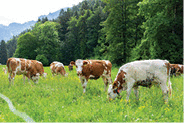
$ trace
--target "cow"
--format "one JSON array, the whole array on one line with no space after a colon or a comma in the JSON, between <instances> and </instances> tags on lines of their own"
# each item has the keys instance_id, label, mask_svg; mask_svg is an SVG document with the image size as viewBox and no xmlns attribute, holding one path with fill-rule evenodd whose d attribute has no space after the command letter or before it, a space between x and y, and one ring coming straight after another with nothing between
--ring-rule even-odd
<instances>
[{"instance_id":1,"label":"cow","mask_svg":"<svg viewBox=\"0 0 184 123\"><path fill-rule=\"evenodd\" d=\"M102 77L102 78L104 82L105 88L104 90L105 92L108 85L108 83L112 84L111 75L111 71L112 65L110 61L106 60L85 60L79 59L75 61L76 68L77 74L78 75L82 85L83 89L83 93L87 92L86 91L86 88L88 80L89 79L93 79L97 80L98 78Z\"/></svg>"},{"instance_id":2,"label":"cow","mask_svg":"<svg viewBox=\"0 0 184 123\"><path fill-rule=\"evenodd\" d=\"M155 60L144 60L136 61L125 64L122 66L120 68L113 83L114 84L109 85L108 94L109 100L114 99L120 96L121 91L125 90L127 91L127 95L126 100L128 103L130 92L131 94L132 87L134 90L134 92L136 96L136 99L139 100L138 93L138 87L141 86L147 87L151 88L152 85L156 85L161 87L162 91L164 96L165 102L168 102L168 91L171 97L172 90L170 78L170 64L167 60L163 60L157 59ZM167 85L167 81L168 83L168 88Z\"/></svg>"},{"instance_id":3,"label":"cow","mask_svg":"<svg viewBox=\"0 0 184 123\"><path fill-rule=\"evenodd\" d=\"M170 64L171 66L171 70L170 74L172 78L174 74L175 78L176 76L177 75L183 74L183 68L184 66L179 64Z\"/></svg>"},{"instance_id":4,"label":"cow","mask_svg":"<svg viewBox=\"0 0 184 123\"><path fill-rule=\"evenodd\" d=\"M34 83L38 83L39 76L42 75L45 77L46 76L46 72L45 74L44 71L42 63L38 61L34 60L30 60L22 58L9 58L7 61L7 66L9 74L9 82L11 86L11 81L13 85L14 83L14 79L16 75L23 75L24 83L25 85L25 76L28 77L28 82L30 78Z\"/></svg>"},{"instance_id":5,"label":"cow","mask_svg":"<svg viewBox=\"0 0 184 123\"><path fill-rule=\"evenodd\" d=\"M68 74L66 72L63 64L59 62L55 61L51 63L50 66L50 67L53 77L56 73L56 75L60 74L62 76L67 76Z\"/></svg>"},{"instance_id":6,"label":"cow","mask_svg":"<svg viewBox=\"0 0 184 123\"><path fill-rule=\"evenodd\" d=\"M69 70L69 71L73 70L73 65L75 65L75 62L73 61L72 60L68 66Z\"/></svg>"}]
</instances>

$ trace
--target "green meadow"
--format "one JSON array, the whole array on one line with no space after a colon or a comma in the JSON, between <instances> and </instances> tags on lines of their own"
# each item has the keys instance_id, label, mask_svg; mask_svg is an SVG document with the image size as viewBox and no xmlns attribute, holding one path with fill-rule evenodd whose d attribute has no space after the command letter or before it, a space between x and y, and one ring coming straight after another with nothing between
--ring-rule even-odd
<instances>
[{"instance_id":1,"label":"green meadow","mask_svg":"<svg viewBox=\"0 0 184 123\"><path fill-rule=\"evenodd\" d=\"M26 84L23 84L23 76L21 75L15 77L14 85L10 86L9 87L8 74L4 74L2 68L6 66L0 65L0 92L9 98L12 102L15 108L20 111L24 112L36 122L183 122L183 78L182 76L171 78L172 86L172 97L169 98L169 101L166 105L162 97L162 92L160 88L154 86L151 88L140 87L139 94L140 100L136 102L136 98L132 90L129 103L126 103L126 92L124 91L121 93L122 97L121 99L117 99L110 101L107 100L107 92L104 92L104 84L102 78L95 80L89 80L85 94L82 93L83 91L79 78L76 74L76 70L68 71L67 65L65 68L68 74L68 77L54 76L53 78L49 67L44 67L46 73L48 74L46 79L40 77L38 84L34 84L31 80L29 84L26 78ZM26 122L22 119L11 112L8 106L7 102L0 98L0 122ZM115 78L119 68L112 68L112 81Z\"/></svg>"}]
</instances>

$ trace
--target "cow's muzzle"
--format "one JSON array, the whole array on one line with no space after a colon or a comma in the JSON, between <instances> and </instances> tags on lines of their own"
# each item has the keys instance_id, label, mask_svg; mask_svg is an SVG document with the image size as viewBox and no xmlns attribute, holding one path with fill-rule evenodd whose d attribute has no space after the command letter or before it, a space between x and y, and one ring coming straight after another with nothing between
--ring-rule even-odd
<instances>
[{"instance_id":1,"label":"cow's muzzle","mask_svg":"<svg viewBox=\"0 0 184 123\"><path fill-rule=\"evenodd\" d=\"M118 88L117 89L116 87L115 91L120 97L120 94Z\"/></svg>"},{"instance_id":2,"label":"cow's muzzle","mask_svg":"<svg viewBox=\"0 0 184 123\"><path fill-rule=\"evenodd\" d=\"M82 74L82 72L81 71L77 71L77 74L78 76Z\"/></svg>"}]
</instances>

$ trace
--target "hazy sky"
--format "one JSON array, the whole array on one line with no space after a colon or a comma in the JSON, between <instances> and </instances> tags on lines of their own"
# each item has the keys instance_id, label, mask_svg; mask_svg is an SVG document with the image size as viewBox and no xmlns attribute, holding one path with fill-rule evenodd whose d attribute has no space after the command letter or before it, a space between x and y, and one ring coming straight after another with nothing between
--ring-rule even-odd
<instances>
[{"instance_id":1,"label":"hazy sky","mask_svg":"<svg viewBox=\"0 0 184 123\"><path fill-rule=\"evenodd\" d=\"M8 25L13 22L22 23L33 20L37 20L39 16L48 14L56 11L66 7L72 7L73 5L77 5L78 3L84 1L82 0L1 0L0 3L0 24L7 25Z\"/></svg>"}]
</instances>

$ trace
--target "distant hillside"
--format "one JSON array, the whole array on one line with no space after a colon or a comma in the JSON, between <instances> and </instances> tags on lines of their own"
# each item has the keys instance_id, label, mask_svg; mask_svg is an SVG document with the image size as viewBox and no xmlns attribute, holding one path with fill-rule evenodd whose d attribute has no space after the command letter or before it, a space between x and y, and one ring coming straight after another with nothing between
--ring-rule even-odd
<instances>
[{"instance_id":1,"label":"distant hillside","mask_svg":"<svg viewBox=\"0 0 184 123\"><path fill-rule=\"evenodd\" d=\"M22 24L18 23L12 23L7 26L5 26L1 24L0 25L0 41L3 40L7 41L8 40L13 37L13 35L15 36L19 34L23 31L30 28L32 26L37 22L35 21L28 21L30 22L26 22ZM57 11L52 13L50 13L47 15L42 15L37 18L43 19L42 18L46 17L50 20L55 19L59 16L60 10ZM68 7L64 8L62 8L66 11Z\"/></svg>"},{"instance_id":2,"label":"distant hillside","mask_svg":"<svg viewBox=\"0 0 184 123\"><path fill-rule=\"evenodd\" d=\"M13 37L14 34L14 36L19 34L23 31L29 28L34 25L36 21L30 21L23 24L17 23L12 23L7 26L1 25L0 28L0 40L5 40L6 41Z\"/></svg>"}]
</instances>

